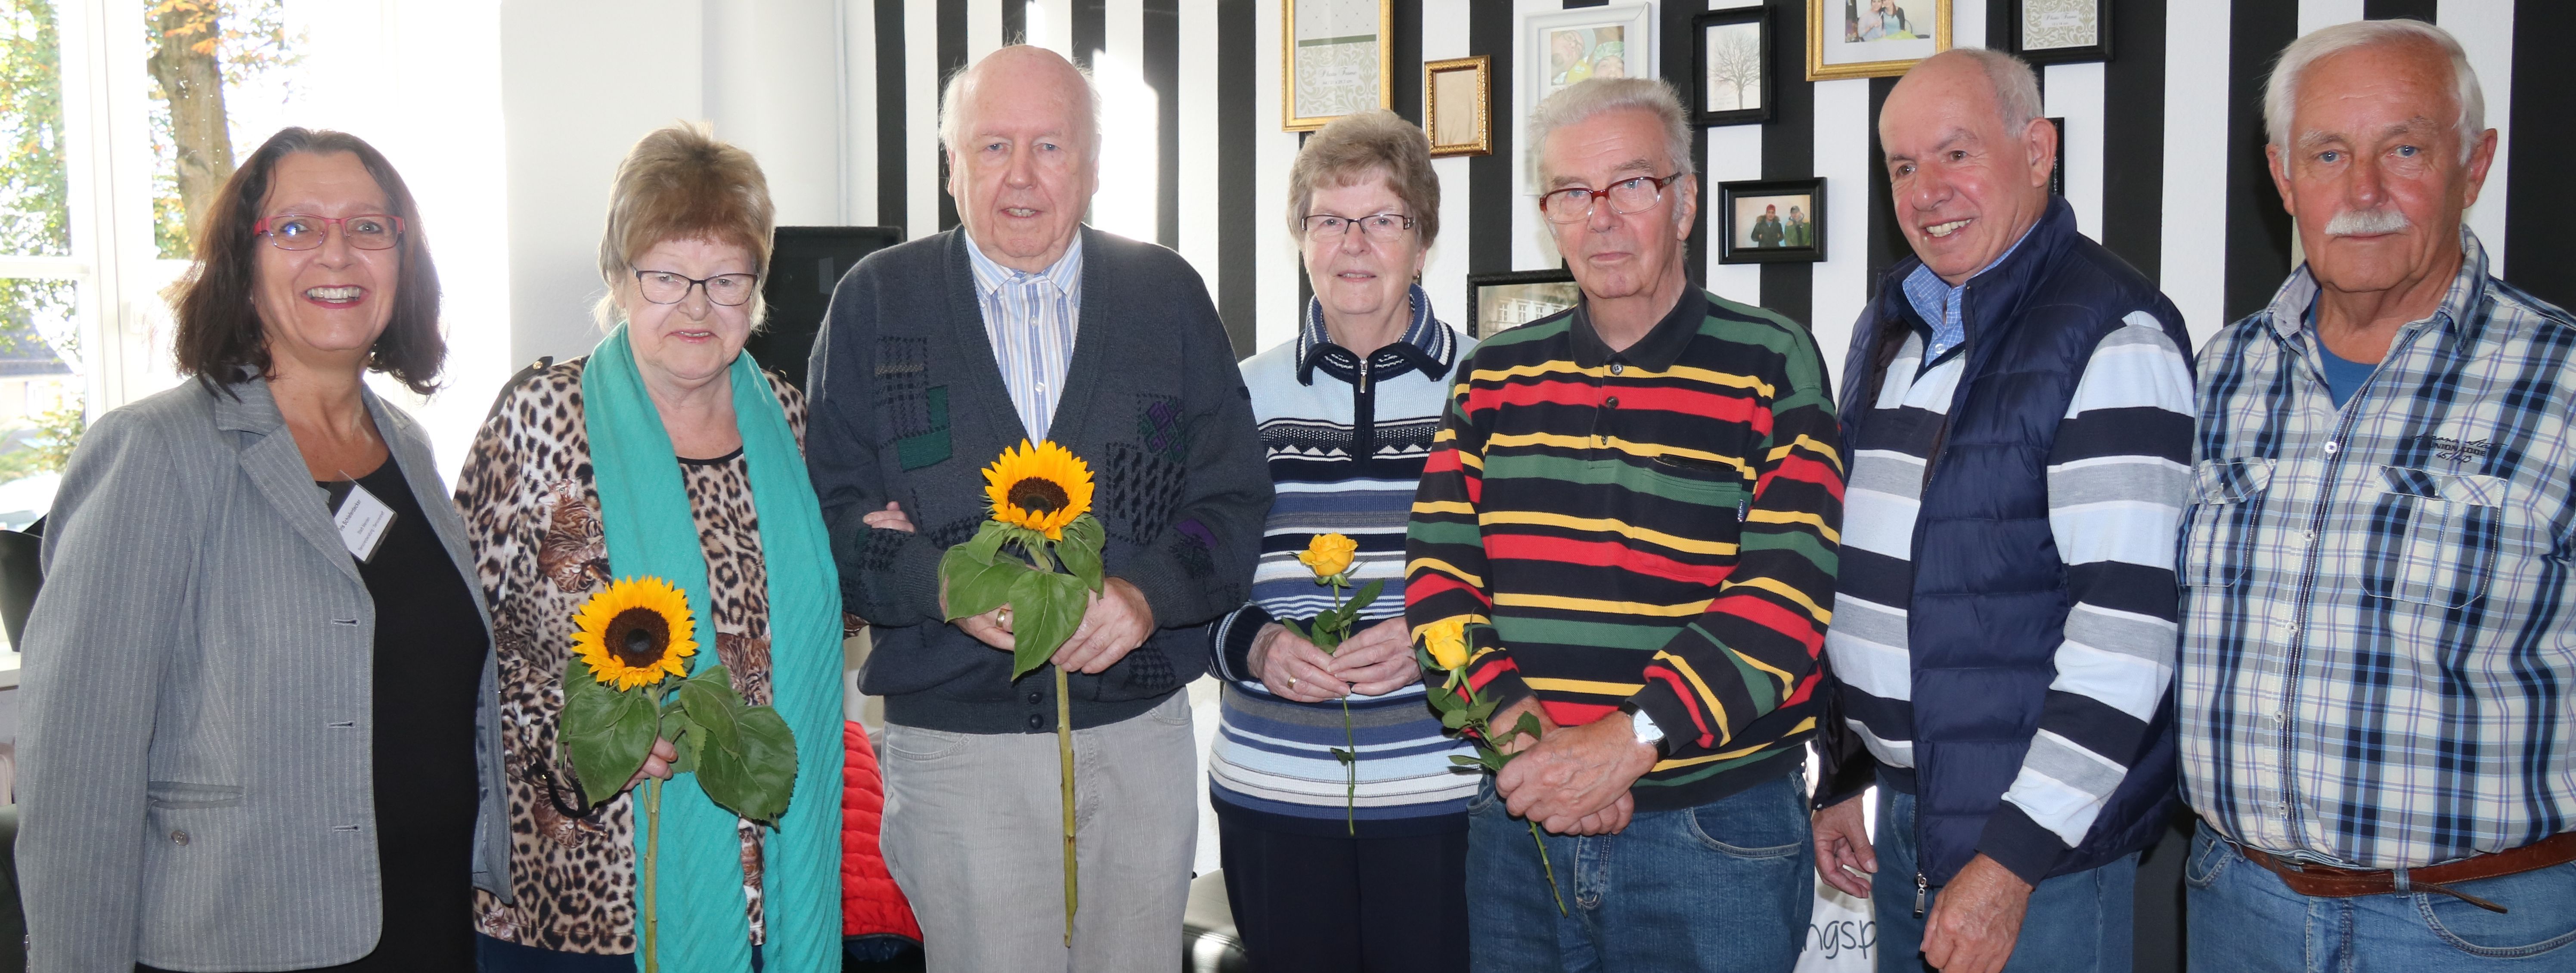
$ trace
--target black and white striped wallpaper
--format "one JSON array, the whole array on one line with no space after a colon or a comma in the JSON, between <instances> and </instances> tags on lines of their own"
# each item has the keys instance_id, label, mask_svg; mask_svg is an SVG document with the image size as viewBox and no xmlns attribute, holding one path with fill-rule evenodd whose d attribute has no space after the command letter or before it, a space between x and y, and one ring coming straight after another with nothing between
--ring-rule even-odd
<instances>
[{"instance_id":1,"label":"black and white striped wallpaper","mask_svg":"<svg viewBox=\"0 0 2576 973\"><path fill-rule=\"evenodd\" d=\"M2260 85L2279 49L2304 30L2359 18L2419 17L2449 28L2471 53L2503 144L2471 223L2511 280L2559 303L2576 303L2576 283L2564 273L2576 256L2576 191L2540 173L2569 137L2557 123L2576 60L2543 45L2576 36L2576 5L2551 0L2121 0L2113 4L2114 61L2042 68L2046 113L2067 119L2065 192L2084 230L2160 281L2200 337L2264 302L2291 266L2290 227L2263 169ZM938 84L950 71L1016 37L1064 51L1094 69L1107 95L1108 134L1095 225L1176 248L1200 270L1243 353L1290 336L1301 293L1295 254L1282 228L1286 175L1300 136L1279 130L1281 0L871 0L853 47L875 57L849 71L855 110L875 109L875 125L852 126L860 221L901 225L916 237L954 224L935 137ZM1803 82L1805 0L1761 0L1773 16L1777 111L1773 122L1704 131L1703 181L1826 176L1831 260L1813 264L1715 265L1704 228L1693 236L1693 276L1722 295L1766 305L1810 324L1834 361L1878 273L1904 253L1875 153L1874 119L1895 78ZM1494 155L1440 160L1443 230L1424 275L1442 318L1462 320L1467 273L1553 266L1533 205L1513 195L1522 117L1512 65L1520 16L1608 0L1394 0L1395 110L1419 121L1422 61L1479 54L1493 58ZM1746 0L1661 0L1656 45L1662 73L1681 82L1690 72L1689 20L1702 10L1758 5ZM1975 46L2008 22L2012 0L1953 0L1953 42Z\"/></svg>"}]
</instances>

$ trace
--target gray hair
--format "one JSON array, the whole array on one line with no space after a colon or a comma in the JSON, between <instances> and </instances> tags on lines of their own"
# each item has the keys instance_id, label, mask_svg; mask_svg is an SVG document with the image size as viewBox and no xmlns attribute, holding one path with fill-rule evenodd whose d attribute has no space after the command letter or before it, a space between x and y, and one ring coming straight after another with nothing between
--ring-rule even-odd
<instances>
[{"instance_id":1,"label":"gray hair","mask_svg":"<svg viewBox=\"0 0 2576 973\"><path fill-rule=\"evenodd\" d=\"M1531 181L1543 190L1548 175L1544 170L1545 146L1553 131L1589 120L1604 113L1622 110L1639 110L1654 113L1663 128L1672 172L1688 175L1697 172L1691 152L1691 118L1671 85L1657 78L1594 78L1569 86L1543 100L1528 120L1528 164Z\"/></svg>"},{"instance_id":2,"label":"gray hair","mask_svg":"<svg viewBox=\"0 0 2576 973\"><path fill-rule=\"evenodd\" d=\"M2300 37L2285 48L2266 85L2264 108L2269 143L2282 149L2290 146L2292 116L2296 108L2302 76L2314 63L2332 55L2370 46L2418 44L2429 46L2446 55L2453 75L2457 133L2461 162L2466 162L2485 126L2482 88L2463 48L2450 33L2437 26L2413 19L2357 20L2322 28Z\"/></svg>"},{"instance_id":3,"label":"gray hair","mask_svg":"<svg viewBox=\"0 0 2576 973\"><path fill-rule=\"evenodd\" d=\"M968 75L994 56L988 53L985 58L960 68L946 79L940 105L937 134L942 147L953 154L957 149L964 83ZM1082 80L1082 93L1085 110L1080 113L1080 119L1088 124L1085 133L1087 158L1096 166L1101 152L1103 100L1093 73L1087 66L1070 64ZM1032 45L1018 44L998 49L995 54Z\"/></svg>"},{"instance_id":4,"label":"gray hair","mask_svg":"<svg viewBox=\"0 0 2576 973\"><path fill-rule=\"evenodd\" d=\"M2044 106L2036 75L2029 64L2013 54L1984 48L1960 47L1935 55L1923 63L1928 64L1943 58L1955 58L1973 61L1982 69L1992 88L1998 113L2008 135L2018 137L2034 119L2042 118Z\"/></svg>"},{"instance_id":5,"label":"gray hair","mask_svg":"<svg viewBox=\"0 0 2576 973\"><path fill-rule=\"evenodd\" d=\"M1348 186L1373 173L1382 173L1389 187L1409 210L1419 240L1426 249L1435 241L1439 230L1440 183L1429 153L1429 140L1424 130L1386 109L1372 109L1339 117L1309 136L1290 169L1288 221L1292 238L1305 239L1304 222L1315 191L1326 186Z\"/></svg>"}]
</instances>

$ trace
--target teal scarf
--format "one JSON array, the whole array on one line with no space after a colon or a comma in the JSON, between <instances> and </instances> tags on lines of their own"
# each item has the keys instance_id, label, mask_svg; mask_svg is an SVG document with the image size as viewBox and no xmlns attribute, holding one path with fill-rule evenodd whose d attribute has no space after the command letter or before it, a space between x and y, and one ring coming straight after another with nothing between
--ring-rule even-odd
<instances>
[{"instance_id":1,"label":"teal scarf","mask_svg":"<svg viewBox=\"0 0 2576 973\"><path fill-rule=\"evenodd\" d=\"M840 590L820 512L797 441L767 380L744 353L729 368L732 397L749 473L767 579L773 704L794 733L798 765L790 808L763 842L764 966L775 971L838 969L841 949L840 843L843 760ZM701 543L674 449L637 371L626 327L620 326L596 346L582 376L583 410L612 573L618 577L657 576L686 592L700 649L688 660L692 671L718 662ZM736 815L712 803L689 773L662 785L658 886L658 965L671 973L748 972L750 949ZM642 867L647 831L641 788L634 792L639 950L642 942Z\"/></svg>"}]
</instances>

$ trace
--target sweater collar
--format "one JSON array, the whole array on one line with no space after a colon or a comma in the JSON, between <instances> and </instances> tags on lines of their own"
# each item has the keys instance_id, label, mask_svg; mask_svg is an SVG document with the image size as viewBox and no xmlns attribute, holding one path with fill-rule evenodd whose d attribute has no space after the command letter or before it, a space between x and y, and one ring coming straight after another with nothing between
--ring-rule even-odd
<instances>
[{"instance_id":1,"label":"sweater collar","mask_svg":"<svg viewBox=\"0 0 2576 973\"><path fill-rule=\"evenodd\" d=\"M1589 317L1588 300L1579 301L1570 322L1573 358L1577 366L1588 369L1601 367L1614 360L1659 373L1672 367L1697 333L1709 314L1709 300L1704 291L1686 287L1675 306L1642 337L1624 350L1612 351L1598 333Z\"/></svg>"},{"instance_id":2,"label":"sweater collar","mask_svg":"<svg viewBox=\"0 0 2576 973\"><path fill-rule=\"evenodd\" d=\"M1373 368L1380 379L1399 375L1406 368L1418 370L1435 380L1446 375L1456 353L1454 336L1433 314L1427 292L1417 284L1409 287L1410 321L1402 337L1371 354ZM1313 371L1320 365L1337 378L1347 381L1354 379L1359 362L1357 354L1331 340L1324 323L1319 300L1310 298L1295 347L1296 376L1301 385L1313 385Z\"/></svg>"}]
</instances>

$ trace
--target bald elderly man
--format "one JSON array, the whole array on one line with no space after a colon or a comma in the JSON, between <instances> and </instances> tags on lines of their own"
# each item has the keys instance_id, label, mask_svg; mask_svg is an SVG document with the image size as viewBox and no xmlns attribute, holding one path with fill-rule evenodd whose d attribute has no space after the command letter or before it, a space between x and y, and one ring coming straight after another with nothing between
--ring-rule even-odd
<instances>
[{"instance_id":1,"label":"bald elderly man","mask_svg":"<svg viewBox=\"0 0 2576 973\"><path fill-rule=\"evenodd\" d=\"M2056 143L2030 67L2006 53L1958 48L1916 65L1891 92L1879 123L1897 222L1915 254L1891 269L1854 329L1840 414L1852 461L1833 621L1825 640L1837 717L1825 722L1832 768L1818 789L1814 857L1823 881L1874 900L1880 972L2127 971L2136 855L2160 836L2173 808L2174 744L2167 693L2176 643L2175 526L2185 499L2194 385L2182 318L2151 281L2078 230L2071 208L2048 192ZM1864 829L1859 793L1878 785L1876 845Z\"/></svg>"},{"instance_id":2,"label":"bald elderly man","mask_svg":"<svg viewBox=\"0 0 2576 973\"><path fill-rule=\"evenodd\" d=\"M2576 970L2576 653L2576 581L2567 569L2576 549L2576 318L2498 279L2463 212L2477 200L2498 144L2464 48L2441 28L2406 19L2324 27L2291 43L2270 78L2266 101L2271 173L2306 254L2269 306L2225 328L2204 349L2193 502L2181 540L2184 605L2179 697L2183 791L2202 822L2187 865L2190 967L2194 972Z\"/></svg>"},{"instance_id":3,"label":"bald elderly man","mask_svg":"<svg viewBox=\"0 0 2576 973\"><path fill-rule=\"evenodd\" d=\"M1206 668L1206 623L1244 603L1273 489L1232 349L1199 276L1173 251L1089 230L1080 223L1098 182L1098 96L1072 64L1046 49L1013 45L989 55L949 82L940 122L961 227L870 255L839 282L811 359L813 415L806 445L849 610L877 626L860 688L885 699L883 852L923 926L932 971L1127 971L1171 968L1181 954L1181 925L1197 832L1195 740L1183 687ZM1008 607L946 623L937 566L945 548L968 540L988 515L980 469L1021 440L1058 442L1089 463L1106 538L1106 587L1052 661L1069 673L1078 802L1079 907L1068 946L1061 926L1063 853L1054 678L1042 670L1012 681Z\"/></svg>"}]
</instances>

